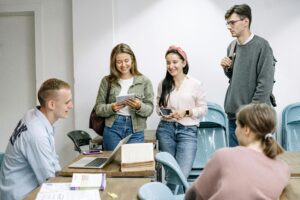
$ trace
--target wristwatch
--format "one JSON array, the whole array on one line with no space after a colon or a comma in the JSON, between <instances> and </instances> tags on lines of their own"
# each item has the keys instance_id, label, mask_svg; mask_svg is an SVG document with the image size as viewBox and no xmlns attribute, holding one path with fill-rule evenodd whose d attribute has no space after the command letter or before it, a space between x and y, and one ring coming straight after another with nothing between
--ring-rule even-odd
<instances>
[{"instance_id":1,"label":"wristwatch","mask_svg":"<svg viewBox=\"0 0 300 200\"><path fill-rule=\"evenodd\" d=\"M186 110L185 113L186 116L189 116L190 115L190 111L188 110Z\"/></svg>"}]
</instances>

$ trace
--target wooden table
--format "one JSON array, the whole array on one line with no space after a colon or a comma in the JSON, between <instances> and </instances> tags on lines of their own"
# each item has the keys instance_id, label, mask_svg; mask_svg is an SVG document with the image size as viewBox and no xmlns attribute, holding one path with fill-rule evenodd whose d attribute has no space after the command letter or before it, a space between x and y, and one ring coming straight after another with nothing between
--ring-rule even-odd
<instances>
[{"instance_id":1,"label":"wooden table","mask_svg":"<svg viewBox=\"0 0 300 200\"><path fill-rule=\"evenodd\" d=\"M119 195L118 196L117 200L134 200L138 199L137 197L138 189L143 185L146 183L151 182L151 178L107 178L107 182L105 190L99 192L102 200L107 200L114 199L107 193L113 193L117 195ZM50 178L47 182L55 183L62 182L71 182L72 178L70 177L57 177L53 178ZM36 196L40 189L40 187L31 192L28 196L23 199L25 200L35 200Z\"/></svg>"},{"instance_id":2,"label":"wooden table","mask_svg":"<svg viewBox=\"0 0 300 200\"><path fill-rule=\"evenodd\" d=\"M280 200L299 200L300 198L300 178L296 177L291 177L289 181L289 184L285 189L283 193L280 198Z\"/></svg>"},{"instance_id":3,"label":"wooden table","mask_svg":"<svg viewBox=\"0 0 300 200\"><path fill-rule=\"evenodd\" d=\"M287 151L282 154L278 156L278 159L284 160L288 165L290 169L291 175L291 177L300 177L300 152L297 152Z\"/></svg>"},{"instance_id":4,"label":"wooden table","mask_svg":"<svg viewBox=\"0 0 300 200\"><path fill-rule=\"evenodd\" d=\"M144 141L146 142L150 142L156 144L156 131L155 129L151 129L151 130L148 129L144 131Z\"/></svg>"},{"instance_id":5,"label":"wooden table","mask_svg":"<svg viewBox=\"0 0 300 200\"><path fill-rule=\"evenodd\" d=\"M74 173L106 173L107 177L155 177L155 169L151 170L141 171L125 172L121 172L120 167L120 159L116 159L110 163L105 167L101 169L91 169L75 168L71 168L67 167L70 165L65 166L58 174L58 176L70 177ZM107 157L112 153L110 152L103 152L102 154L88 155L80 155L73 160L72 163L78 160L82 157L84 156L101 157Z\"/></svg>"}]
</instances>

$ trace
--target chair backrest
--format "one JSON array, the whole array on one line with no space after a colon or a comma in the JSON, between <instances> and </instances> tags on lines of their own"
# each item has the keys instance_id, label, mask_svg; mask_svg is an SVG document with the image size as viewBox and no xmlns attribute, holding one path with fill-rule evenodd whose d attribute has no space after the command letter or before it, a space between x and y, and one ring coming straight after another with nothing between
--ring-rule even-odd
<instances>
[{"instance_id":1,"label":"chair backrest","mask_svg":"<svg viewBox=\"0 0 300 200\"><path fill-rule=\"evenodd\" d=\"M215 151L220 148L226 147L228 143L228 126L227 117L221 106L215 103L208 102L208 111L207 115L202 118L200 122L200 125L198 129L197 138L197 150L194 162L190 173L188 179L189 182L192 182L198 177L210 158Z\"/></svg>"},{"instance_id":2,"label":"chair backrest","mask_svg":"<svg viewBox=\"0 0 300 200\"><path fill-rule=\"evenodd\" d=\"M227 125L227 118L225 113L221 107L217 103L208 102L208 112L206 116L201 120L200 125L198 129L197 151L195 159L193 165L193 169L203 169L207 162L215 151L220 148L228 146L227 145L228 130Z\"/></svg>"},{"instance_id":3,"label":"chair backrest","mask_svg":"<svg viewBox=\"0 0 300 200\"><path fill-rule=\"evenodd\" d=\"M140 187L138 192L138 196L140 200L173 200L175 199L173 194L169 188L164 184L160 182L149 182L151 183L147 183Z\"/></svg>"},{"instance_id":4,"label":"chair backrest","mask_svg":"<svg viewBox=\"0 0 300 200\"><path fill-rule=\"evenodd\" d=\"M211 125L209 124L220 126L227 130L226 131L226 133L228 128L227 121L227 117L223 109L220 105L217 104L212 102L208 102L207 104L208 108L208 113L201 119L200 126L202 123L202 125L206 124Z\"/></svg>"},{"instance_id":5,"label":"chair backrest","mask_svg":"<svg viewBox=\"0 0 300 200\"><path fill-rule=\"evenodd\" d=\"M300 103L294 103L285 107L282 113L282 144L284 148L288 151L300 151Z\"/></svg>"},{"instance_id":6,"label":"chair backrest","mask_svg":"<svg viewBox=\"0 0 300 200\"><path fill-rule=\"evenodd\" d=\"M160 152L156 154L155 159L155 160L163 166L165 170L165 178L167 183L170 183L176 185L183 185L183 186L186 191L189 187L189 183L188 183L186 178L181 170L181 169L174 157L169 153L167 152Z\"/></svg>"},{"instance_id":7,"label":"chair backrest","mask_svg":"<svg viewBox=\"0 0 300 200\"><path fill-rule=\"evenodd\" d=\"M79 152L80 154L82 150L81 151L81 146L88 145L89 145L91 139L90 135L86 132L81 130L75 130L73 131L72 131L67 134L69 138L73 141L74 145L74 150Z\"/></svg>"},{"instance_id":8,"label":"chair backrest","mask_svg":"<svg viewBox=\"0 0 300 200\"><path fill-rule=\"evenodd\" d=\"M4 157L4 153L2 151L0 154L0 167L1 167Z\"/></svg>"}]
</instances>

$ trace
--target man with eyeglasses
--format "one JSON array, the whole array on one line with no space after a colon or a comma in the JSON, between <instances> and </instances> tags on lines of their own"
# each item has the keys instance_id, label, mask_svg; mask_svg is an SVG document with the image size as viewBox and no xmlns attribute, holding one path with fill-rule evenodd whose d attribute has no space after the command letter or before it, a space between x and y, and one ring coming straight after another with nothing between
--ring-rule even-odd
<instances>
[{"instance_id":1,"label":"man with eyeglasses","mask_svg":"<svg viewBox=\"0 0 300 200\"><path fill-rule=\"evenodd\" d=\"M232 36L236 38L228 47L227 52L227 56L221 60L221 66L223 67L225 74L229 79L229 84L225 98L224 105L225 111L227 114L229 122L229 147L239 146L235 133L236 126L235 121L236 120L235 115L241 105L252 103L266 103L271 104L270 97L273 88L275 65L276 60L273 56L272 50L268 42L263 38L253 34L250 30L251 20L252 20L251 9L247 4L242 4L240 5L235 5L228 10L225 15L226 25Z\"/></svg>"}]
</instances>

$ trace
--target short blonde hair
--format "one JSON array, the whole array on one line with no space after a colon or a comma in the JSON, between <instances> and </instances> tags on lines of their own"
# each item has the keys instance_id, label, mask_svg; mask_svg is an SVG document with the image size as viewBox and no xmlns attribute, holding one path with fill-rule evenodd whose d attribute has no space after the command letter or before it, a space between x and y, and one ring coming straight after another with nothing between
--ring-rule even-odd
<instances>
[{"instance_id":1,"label":"short blonde hair","mask_svg":"<svg viewBox=\"0 0 300 200\"><path fill-rule=\"evenodd\" d=\"M57 91L64 88L65 89L70 89L70 85L66 82L55 78L51 78L51 79L46 80L41 86L38 92L38 95L37 95L39 102L42 107L44 107L47 99L51 98L55 98L57 96L56 91Z\"/></svg>"}]
</instances>

